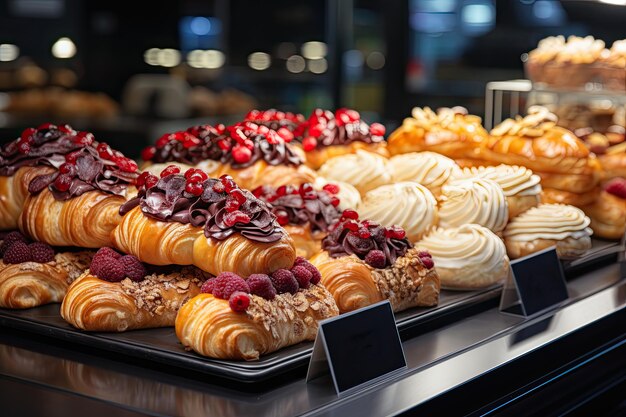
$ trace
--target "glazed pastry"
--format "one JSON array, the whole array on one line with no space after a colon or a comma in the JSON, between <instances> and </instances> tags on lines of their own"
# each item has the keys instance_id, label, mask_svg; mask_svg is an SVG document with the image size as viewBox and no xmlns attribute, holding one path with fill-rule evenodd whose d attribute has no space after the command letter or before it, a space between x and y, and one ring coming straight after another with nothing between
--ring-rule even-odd
<instances>
[{"instance_id":1,"label":"glazed pastry","mask_svg":"<svg viewBox=\"0 0 626 417\"><path fill-rule=\"evenodd\" d=\"M427 188L415 182L400 182L395 184L385 185L367 192L364 196L362 204L357 208L361 217L372 220L383 225L398 225L406 231L406 238L411 242L416 242L433 227L438 223L437 201Z\"/></svg>"},{"instance_id":2,"label":"glazed pastry","mask_svg":"<svg viewBox=\"0 0 626 417\"><path fill-rule=\"evenodd\" d=\"M595 203L589 206L583 207L584 212L591 218L591 226L595 236L610 239L619 239L623 238L626 232L626 179L622 178L615 178L607 183Z\"/></svg>"},{"instance_id":3,"label":"glazed pastry","mask_svg":"<svg viewBox=\"0 0 626 417\"><path fill-rule=\"evenodd\" d=\"M525 167L504 165L495 166L496 167L480 167L464 168L457 177L459 179L476 177L488 179L496 182L502 189L507 201L509 220L513 218L532 207L537 206L540 202L540 197L542 189L540 182L541 178Z\"/></svg>"},{"instance_id":4,"label":"glazed pastry","mask_svg":"<svg viewBox=\"0 0 626 417\"><path fill-rule=\"evenodd\" d=\"M58 128L50 123L35 129L26 129L21 138L3 150L1 171L9 175L14 174L12 184L20 189L26 184L29 195L22 203L21 213L17 223L22 231L35 240L57 246L76 246L88 248L96 248L110 243L110 233L121 219L117 212L128 196L134 192L132 184L137 177L137 164L117 151L113 151L107 144L96 142L91 133L73 131L68 125ZM15 192L9 194L17 201L22 192ZM31 166L36 167L36 177L32 171L22 171ZM20 172L29 172L24 176Z\"/></svg>"},{"instance_id":5,"label":"glazed pastry","mask_svg":"<svg viewBox=\"0 0 626 417\"><path fill-rule=\"evenodd\" d=\"M442 228L459 227L466 224L475 223L485 227L496 233L501 232L505 227L508 220L508 204L502 189L495 181L485 178L475 177L467 179L454 181L443 187L441 196L439 198L439 224Z\"/></svg>"},{"instance_id":6,"label":"glazed pastry","mask_svg":"<svg viewBox=\"0 0 626 417\"><path fill-rule=\"evenodd\" d=\"M614 42L608 53L604 54L601 59L602 65L601 70L600 68L601 80L604 88L611 90L624 91L626 88L626 40L619 40Z\"/></svg>"},{"instance_id":7,"label":"glazed pastry","mask_svg":"<svg viewBox=\"0 0 626 417\"><path fill-rule=\"evenodd\" d=\"M259 187L253 191L255 196L265 202L276 217L279 224L284 228L294 241L297 255L308 259L314 254L321 250L321 240L325 237L332 226L339 220L341 213L338 208L340 201L336 195L339 191L338 186L331 184L327 184L322 191L316 191L311 183L298 186L283 186L276 188L269 186Z\"/></svg>"},{"instance_id":8,"label":"glazed pastry","mask_svg":"<svg viewBox=\"0 0 626 417\"><path fill-rule=\"evenodd\" d=\"M541 195L541 202L548 204L563 204L581 207L591 204L598 199L601 189L597 187L590 191L585 193L576 193L558 189L543 187Z\"/></svg>"},{"instance_id":9,"label":"glazed pastry","mask_svg":"<svg viewBox=\"0 0 626 417\"><path fill-rule=\"evenodd\" d=\"M351 210L345 210L340 224L322 241L322 251L310 260L319 270L322 276L322 282L334 298L341 313L352 311L386 299L390 301L393 311L397 312L416 306L432 306L438 303L440 283L439 278L429 253L415 249L406 237L405 231L397 226L386 228L371 221L358 222L358 214Z\"/></svg>"},{"instance_id":10,"label":"glazed pastry","mask_svg":"<svg viewBox=\"0 0 626 417\"><path fill-rule=\"evenodd\" d=\"M331 181L319 176L318 176L314 185L315 188L319 190L324 189L324 187L330 184L337 190L336 196L339 200L338 209L343 210L351 208L353 209L359 206L361 202L361 195L355 187L348 183L340 181Z\"/></svg>"},{"instance_id":11,"label":"glazed pastry","mask_svg":"<svg viewBox=\"0 0 626 417\"><path fill-rule=\"evenodd\" d=\"M358 149L378 154L384 157L389 156L384 139L385 127L377 122L369 125L361 119L360 114L354 110L342 108L334 112L315 109L306 123L306 130L303 134L302 145L305 152L307 165L314 169L319 169L329 158L355 153Z\"/></svg>"},{"instance_id":12,"label":"glazed pastry","mask_svg":"<svg viewBox=\"0 0 626 417\"><path fill-rule=\"evenodd\" d=\"M72 252L56 252L51 246L40 243L28 243L26 238L18 232L12 232L3 238L0 247L2 258L0 262L0 307L18 309L30 308L50 303L61 302L70 284L88 268L93 253L88 251Z\"/></svg>"},{"instance_id":13,"label":"glazed pastry","mask_svg":"<svg viewBox=\"0 0 626 417\"><path fill-rule=\"evenodd\" d=\"M501 239L487 228L476 224L466 224L459 227L447 229L438 228L416 244L420 247L428 250L437 266L437 271L440 277L442 289L470 290L489 287L502 282L507 276L509 268L509 260L507 256L505 246Z\"/></svg>"},{"instance_id":14,"label":"glazed pastry","mask_svg":"<svg viewBox=\"0 0 626 417\"><path fill-rule=\"evenodd\" d=\"M193 169L181 176L177 167L172 167L162 171L160 179L151 174L144 173L138 180L139 195L121 207L122 221L112 234L115 246L123 252L135 255L143 262L155 265L193 265L214 275L227 271L247 276L253 273L268 273L292 265L296 255L293 241L280 226L265 204L246 191L240 189L231 178L209 179L202 171Z\"/></svg>"},{"instance_id":15,"label":"glazed pastry","mask_svg":"<svg viewBox=\"0 0 626 417\"><path fill-rule=\"evenodd\" d=\"M620 177L626 178L626 141L625 141L618 144L608 147L605 153L599 156L600 161L605 172L605 178L608 179Z\"/></svg>"},{"instance_id":16,"label":"glazed pastry","mask_svg":"<svg viewBox=\"0 0 626 417\"><path fill-rule=\"evenodd\" d=\"M116 282L110 282L93 275L89 270L72 283L61 305L61 316L70 324L79 329L88 331L121 332L134 329L138 329L173 326L179 308L186 302L200 292L200 287L208 276L197 268L187 267L174 272L164 273L140 273L141 277L132 280L126 276L127 270L118 277L105 277L109 279L115 279ZM100 269L108 268L104 262ZM94 264L97 262L94 256Z\"/></svg>"},{"instance_id":17,"label":"glazed pastry","mask_svg":"<svg viewBox=\"0 0 626 417\"><path fill-rule=\"evenodd\" d=\"M426 187L436 196L440 194L442 186L446 184L452 177L458 176L459 168L453 160L442 155L432 152L412 152L394 156L389 160L392 171L392 178L393 182L408 181L416 182Z\"/></svg>"},{"instance_id":18,"label":"glazed pastry","mask_svg":"<svg viewBox=\"0 0 626 417\"><path fill-rule=\"evenodd\" d=\"M412 117L405 119L400 127L389 136L388 147L391 154L395 155L412 152L430 151L438 153L453 159L465 159L472 160L480 158L480 150L489 137L482 125L479 117L468 114L466 109L462 107L444 108L438 109L436 113L427 107L423 108L416 107L412 111Z\"/></svg>"},{"instance_id":19,"label":"glazed pastry","mask_svg":"<svg viewBox=\"0 0 626 417\"><path fill-rule=\"evenodd\" d=\"M592 231L589 227L590 221L583 211L573 206L558 204L542 204L537 207L532 208L511 221L503 233L508 255L512 259L519 258L555 245L560 258L567 259L578 257L591 248L591 238Z\"/></svg>"},{"instance_id":20,"label":"glazed pastry","mask_svg":"<svg viewBox=\"0 0 626 417\"><path fill-rule=\"evenodd\" d=\"M335 157L328 160L318 171L319 175L331 181L337 181L346 182L354 186L361 194L378 187L392 182L388 159L376 154L362 150L358 150L353 154L349 154Z\"/></svg>"}]
</instances>

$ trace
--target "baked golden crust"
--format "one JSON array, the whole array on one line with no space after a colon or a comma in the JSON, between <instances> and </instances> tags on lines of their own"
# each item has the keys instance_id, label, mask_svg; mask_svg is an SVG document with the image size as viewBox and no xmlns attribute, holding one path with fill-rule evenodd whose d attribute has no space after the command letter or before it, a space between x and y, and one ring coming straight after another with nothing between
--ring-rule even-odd
<instances>
[{"instance_id":1,"label":"baked golden crust","mask_svg":"<svg viewBox=\"0 0 626 417\"><path fill-rule=\"evenodd\" d=\"M230 175L241 188L252 190L262 185L270 185L274 187L278 187L284 185L300 185L304 183L314 183L316 178L316 173L305 165L296 166L284 165L270 165L263 161L258 161L247 168L239 169L234 169L231 165L225 164L220 165L217 169L211 176L217 178L223 175Z\"/></svg>"},{"instance_id":2,"label":"baked golden crust","mask_svg":"<svg viewBox=\"0 0 626 417\"><path fill-rule=\"evenodd\" d=\"M18 219L24 205L25 200L29 196L28 187L30 183L36 176L48 174L54 170L50 167L38 166L40 167L22 167L17 170L13 176L6 177L0 175L0 230L10 230L17 229Z\"/></svg>"},{"instance_id":3,"label":"baked golden crust","mask_svg":"<svg viewBox=\"0 0 626 417\"><path fill-rule=\"evenodd\" d=\"M311 232L310 224L308 223L302 226L298 225L285 225L284 228L292 239L293 239L296 250L296 255L308 259L321 250L321 242L327 233L319 231L315 232Z\"/></svg>"},{"instance_id":4,"label":"baked golden crust","mask_svg":"<svg viewBox=\"0 0 626 417\"><path fill-rule=\"evenodd\" d=\"M255 295L250 296L251 302L246 312L234 312L229 306L228 300L219 299L210 294L199 294L181 308L176 319L176 335L183 345L205 356L222 359L236 359L255 360L260 356L300 342L315 339L319 321L337 315L339 311L331 295L323 286L313 285L308 289L300 290L294 295L287 293L277 295L273 300L267 300Z\"/></svg>"},{"instance_id":5,"label":"baked golden crust","mask_svg":"<svg viewBox=\"0 0 626 417\"><path fill-rule=\"evenodd\" d=\"M390 156L386 142L376 143L353 142L346 145L333 145L324 147L307 152L305 152L306 160L306 165L311 168L317 170L329 159L337 156L355 153L359 149L378 154L387 158Z\"/></svg>"},{"instance_id":6,"label":"baked golden crust","mask_svg":"<svg viewBox=\"0 0 626 417\"><path fill-rule=\"evenodd\" d=\"M179 272L168 274L151 274L139 282L134 282L127 278L120 282L108 282L91 275L88 270L70 285L61 307L61 316L73 326L83 330L93 331L121 332L133 329L173 326L179 308L190 299L200 293L200 288L207 276L194 268L184 268Z\"/></svg>"},{"instance_id":7,"label":"baked golden crust","mask_svg":"<svg viewBox=\"0 0 626 417\"><path fill-rule=\"evenodd\" d=\"M582 207L583 211L591 218L591 227L595 233L593 235L608 239L621 239L626 232L626 200L613 195L603 191L594 203L588 206Z\"/></svg>"},{"instance_id":8,"label":"baked golden crust","mask_svg":"<svg viewBox=\"0 0 626 417\"><path fill-rule=\"evenodd\" d=\"M26 262L18 264L6 264L0 260L0 307L18 309L30 308L50 303L56 303L62 301L70 284L89 267L94 252L83 251L79 252L69 252L57 253L53 261L46 263Z\"/></svg>"},{"instance_id":9,"label":"baked golden crust","mask_svg":"<svg viewBox=\"0 0 626 417\"><path fill-rule=\"evenodd\" d=\"M125 201L124 197L105 193L98 191L91 191L65 201L57 201L47 188L36 195L30 195L26 200L18 222L21 231L35 240L56 246L74 246L86 248L98 248L112 245L111 232L118 225L122 218L119 214L119 208Z\"/></svg>"},{"instance_id":10,"label":"baked golden crust","mask_svg":"<svg viewBox=\"0 0 626 417\"><path fill-rule=\"evenodd\" d=\"M539 205L541 201L540 195L515 195L513 196L508 196L506 197L508 208L508 217L509 221L515 217L531 208Z\"/></svg>"},{"instance_id":11,"label":"baked golden crust","mask_svg":"<svg viewBox=\"0 0 626 417\"><path fill-rule=\"evenodd\" d=\"M599 156L599 159L604 171L604 179L609 180L613 178L620 177L626 178L626 146L622 152L609 153Z\"/></svg>"},{"instance_id":12,"label":"baked golden crust","mask_svg":"<svg viewBox=\"0 0 626 417\"><path fill-rule=\"evenodd\" d=\"M585 206L593 203L598 198L600 191L600 187L596 187L592 190L584 193L575 193L567 191L550 188L542 188L541 199L542 203L555 204L562 204L573 205L579 207Z\"/></svg>"},{"instance_id":13,"label":"baked golden crust","mask_svg":"<svg viewBox=\"0 0 626 417\"><path fill-rule=\"evenodd\" d=\"M216 275L222 272L232 272L245 277L255 273L270 273L278 269L291 267L296 257L294 242L286 232L278 242L264 243L252 241L236 233L222 241L206 238L202 228L176 222L164 222L153 219L144 215L139 207L135 207L123 217L122 221L112 234L112 238L116 247L122 251L137 256L141 261L155 265L194 265L207 272Z\"/></svg>"},{"instance_id":14,"label":"baked golden crust","mask_svg":"<svg viewBox=\"0 0 626 417\"><path fill-rule=\"evenodd\" d=\"M393 266L383 269L376 269L371 267L354 255L337 258L331 258L327 252L323 251L311 258L311 263L317 267L322 275L322 283L333 295L340 312L344 313L364 307L386 299L390 301L394 312L400 311L417 306L432 306L438 303L440 287L440 281L436 269L428 269L423 266L417 255L417 248L412 248L402 257L398 258Z\"/></svg>"}]
</instances>

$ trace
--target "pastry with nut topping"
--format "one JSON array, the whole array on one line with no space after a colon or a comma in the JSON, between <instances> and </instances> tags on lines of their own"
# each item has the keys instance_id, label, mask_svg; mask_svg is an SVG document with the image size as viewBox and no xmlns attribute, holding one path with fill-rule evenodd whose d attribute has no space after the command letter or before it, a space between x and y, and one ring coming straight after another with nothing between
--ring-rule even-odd
<instances>
[{"instance_id":1,"label":"pastry with nut topping","mask_svg":"<svg viewBox=\"0 0 626 417\"><path fill-rule=\"evenodd\" d=\"M383 300L389 300L395 312L418 306L433 306L438 304L440 287L439 278L431 255L427 252L414 247L406 237L406 232L398 226L385 227L372 221L359 221L357 212L350 210L345 210L338 226L322 241L322 251L311 259L311 263L318 268L322 276L322 282L335 299L340 312L347 312L367 306Z\"/></svg>"}]
</instances>

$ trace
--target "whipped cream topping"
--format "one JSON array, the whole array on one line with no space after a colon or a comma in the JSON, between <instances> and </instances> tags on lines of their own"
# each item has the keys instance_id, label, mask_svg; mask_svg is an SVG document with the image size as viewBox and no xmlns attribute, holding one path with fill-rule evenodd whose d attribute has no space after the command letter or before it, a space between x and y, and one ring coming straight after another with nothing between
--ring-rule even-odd
<instances>
[{"instance_id":1,"label":"whipped cream topping","mask_svg":"<svg viewBox=\"0 0 626 417\"><path fill-rule=\"evenodd\" d=\"M506 165L503 164L498 166L464 168L455 175L455 179L466 179L475 177L492 180L502 187L505 197L520 196L532 196L540 194L542 190L540 183L540 177L536 175L529 169L525 167Z\"/></svg>"},{"instance_id":2,"label":"whipped cream topping","mask_svg":"<svg viewBox=\"0 0 626 417\"><path fill-rule=\"evenodd\" d=\"M485 275L498 272L502 269L502 264L507 259L505 246L502 240L488 229L476 224L467 224L460 227L447 229L438 228L432 232L418 243L416 247L428 249L438 268L461 269L468 267L474 268L479 265Z\"/></svg>"},{"instance_id":3,"label":"whipped cream topping","mask_svg":"<svg viewBox=\"0 0 626 417\"><path fill-rule=\"evenodd\" d=\"M362 150L357 150L355 154L348 154L335 157L328 160L318 171L319 175L333 181L339 181L346 182L353 185L358 189L362 190L364 189L368 190L391 182L391 175L388 166L388 160L382 156Z\"/></svg>"},{"instance_id":4,"label":"whipped cream topping","mask_svg":"<svg viewBox=\"0 0 626 417\"><path fill-rule=\"evenodd\" d=\"M384 185L368 192L364 195L362 203L358 208L359 214L364 218L373 220L383 225L390 225L397 224L405 230L409 241L414 242L418 240L436 224L438 219L436 199L426 187L413 182L401 182L394 184Z\"/></svg>"},{"instance_id":5,"label":"whipped cream topping","mask_svg":"<svg viewBox=\"0 0 626 417\"><path fill-rule=\"evenodd\" d=\"M593 232L589 227L590 223L590 219L586 216L582 210L572 206L560 204L542 204L537 207L532 208L513 219L508 225L503 234L507 239L517 241L531 241L539 239L563 240L569 237L576 239L587 236L591 236Z\"/></svg>"},{"instance_id":6,"label":"whipped cream topping","mask_svg":"<svg viewBox=\"0 0 626 417\"><path fill-rule=\"evenodd\" d=\"M352 208L353 209L358 207L361 203L361 196L359 192L355 187L348 183L340 181L330 181L320 176L317 176L314 186L317 190L321 190L326 184L335 184L340 188L336 195L340 201L338 208L341 210Z\"/></svg>"},{"instance_id":7,"label":"whipped cream topping","mask_svg":"<svg viewBox=\"0 0 626 417\"><path fill-rule=\"evenodd\" d=\"M392 168L392 176L394 181L409 181L416 182L428 188L432 191L437 190L446 183L454 175L458 174L459 168L453 160L440 154L432 152L414 152L393 156L389 161Z\"/></svg>"},{"instance_id":8,"label":"whipped cream topping","mask_svg":"<svg viewBox=\"0 0 626 417\"><path fill-rule=\"evenodd\" d=\"M454 181L442 187L442 194L439 198L440 202L439 213L441 227L447 228L461 226L465 224L475 223L486 227L495 232L501 231L505 228L508 218L508 205L502 189L495 181L482 178L471 178L463 180Z\"/></svg>"}]
</instances>

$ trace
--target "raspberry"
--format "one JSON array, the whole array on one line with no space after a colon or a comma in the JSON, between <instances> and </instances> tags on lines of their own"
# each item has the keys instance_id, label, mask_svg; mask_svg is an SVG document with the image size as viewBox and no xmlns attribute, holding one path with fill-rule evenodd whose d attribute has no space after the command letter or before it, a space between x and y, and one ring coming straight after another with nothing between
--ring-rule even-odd
<instances>
[{"instance_id":1,"label":"raspberry","mask_svg":"<svg viewBox=\"0 0 626 417\"><path fill-rule=\"evenodd\" d=\"M116 260L120 258L122 254L120 254L111 248L107 247L102 247L104 248L99 249L93 257L90 267L90 270L93 275L99 276L101 266L104 262L104 261L108 259L112 259Z\"/></svg>"},{"instance_id":2,"label":"raspberry","mask_svg":"<svg viewBox=\"0 0 626 417\"><path fill-rule=\"evenodd\" d=\"M94 256L94 258L97 256L105 256L112 257L115 259L119 259L122 255L113 249L109 247L103 247L98 250Z\"/></svg>"},{"instance_id":3,"label":"raspberry","mask_svg":"<svg viewBox=\"0 0 626 417\"><path fill-rule=\"evenodd\" d=\"M162 178L171 175L178 174L180 173L180 169L178 166L174 165L169 165L160 173L160 177Z\"/></svg>"},{"instance_id":4,"label":"raspberry","mask_svg":"<svg viewBox=\"0 0 626 417\"><path fill-rule=\"evenodd\" d=\"M123 265L125 274L125 276L129 278L134 281L142 281L147 274L146 268L143 264L137 257L130 255L126 255L119 258L119 262Z\"/></svg>"},{"instance_id":5,"label":"raspberry","mask_svg":"<svg viewBox=\"0 0 626 417\"><path fill-rule=\"evenodd\" d=\"M417 254L419 258L425 258L423 257L432 258L432 256L429 252L425 251L419 251Z\"/></svg>"},{"instance_id":6,"label":"raspberry","mask_svg":"<svg viewBox=\"0 0 626 417\"><path fill-rule=\"evenodd\" d=\"M211 278L211 279L206 280L201 287L201 293L205 293L212 294L214 288L215 278Z\"/></svg>"},{"instance_id":7,"label":"raspberry","mask_svg":"<svg viewBox=\"0 0 626 417\"><path fill-rule=\"evenodd\" d=\"M384 135L386 130L384 126L382 124L376 123L372 123L370 126L370 134L374 136L382 136Z\"/></svg>"},{"instance_id":8,"label":"raspberry","mask_svg":"<svg viewBox=\"0 0 626 417\"><path fill-rule=\"evenodd\" d=\"M327 184L323 186L323 190L324 190L331 194L338 194L340 190L340 189L339 185L335 184Z\"/></svg>"},{"instance_id":9,"label":"raspberry","mask_svg":"<svg viewBox=\"0 0 626 417\"><path fill-rule=\"evenodd\" d=\"M277 219L278 223L282 226L287 225L289 222L289 217L286 211L282 210L278 210L274 213Z\"/></svg>"},{"instance_id":10,"label":"raspberry","mask_svg":"<svg viewBox=\"0 0 626 417\"><path fill-rule=\"evenodd\" d=\"M294 294L298 291L299 285L296 279L292 273L288 270L284 269L279 269L272 274L271 279L278 293L288 293Z\"/></svg>"},{"instance_id":11,"label":"raspberry","mask_svg":"<svg viewBox=\"0 0 626 417\"><path fill-rule=\"evenodd\" d=\"M30 140L28 139L32 139L32 134L33 136L36 132L36 129L32 128L26 128L22 133L21 135L21 139L26 142Z\"/></svg>"},{"instance_id":12,"label":"raspberry","mask_svg":"<svg viewBox=\"0 0 626 417\"><path fill-rule=\"evenodd\" d=\"M2 257L6 251L12 244L16 242L20 242L27 243L26 237L19 232L13 231L4 236L2 244L0 246L0 257Z\"/></svg>"},{"instance_id":13,"label":"raspberry","mask_svg":"<svg viewBox=\"0 0 626 417\"><path fill-rule=\"evenodd\" d=\"M310 287L310 282L312 277L312 273L304 266L296 266L291 269L291 271L298 283L300 288L306 289Z\"/></svg>"},{"instance_id":14,"label":"raspberry","mask_svg":"<svg viewBox=\"0 0 626 417\"><path fill-rule=\"evenodd\" d=\"M312 275L311 280L310 278L310 283L316 285L321 281L322 276L318 269L306 259L302 257L297 257L294 266L302 266L306 268Z\"/></svg>"},{"instance_id":15,"label":"raspberry","mask_svg":"<svg viewBox=\"0 0 626 417\"><path fill-rule=\"evenodd\" d=\"M239 291L249 293L250 289L245 280L236 274L229 272L223 272L216 277L214 281L212 293L216 298L229 299L233 292Z\"/></svg>"},{"instance_id":16,"label":"raspberry","mask_svg":"<svg viewBox=\"0 0 626 417\"><path fill-rule=\"evenodd\" d=\"M301 256L297 256L294 262L294 266L296 266L300 265L304 263L308 263L308 260L305 258Z\"/></svg>"},{"instance_id":17,"label":"raspberry","mask_svg":"<svg viewBox=\"0 0 626 417\"><path fill-rule=\"evenodd\" d=\"M50 262L54 260L55 254L53 249L50 245L40 242L30 243L29 248L33 261L39 263L45 263Z\"/></svg>"},{"instance_id":18,"label":"raspberry","mask_svg":"<svg viewBox=\"0 0 626 417\"><path fill-rule=\"evenodd\" d=\"M254 274L250 275L246 281L250 289L250 293L256 295L263 297L264 299L271 300L276 296L276 291L269 276L264 274Z\"/></svg>"},{"instance_id":19,"label":"raspberry","mask_svg":"<svg viewBox=\"0 0 626 417\"><path fill-rule=\"evenodd\" d=\"M66 174L72 177L76 175L76 165L71 163L66 162L62 164L61 164L59 168L59 172L62 174Z\"/></svg>"},{"instance_id":20,"label":"raspberry","mask_svg":"<svg viewBox=\"0 0 626 417\"><path fill-rule=\"evenodd\" d=\"M240 163L246 163L250 161L252 154L251 150L244 146L238 145L236 145L232 150L232 155L235 162Z\"/></svg>"},{"instance_id":21,"label":"raspberry","mask_svg":"<svg viewBox=\"0 0 626 417\"><path fill-rule=\"evenodd\" d=\"M420 259L425 267L428 269L432 269L434 266L434 262L432 258L428 257L422 257Z\"/></svg>"},{"instance_id":22,"label":"raspberry","mask_svg":"<svg viewBox=\"0 0 626 417\"><path fill-rule=\"evenodd\" d=\"M68 191L72 183L72 179L69 175L65 174L61 174L55 179L54 183L54 187L59 191L62 192Z\"/></svg>"},{"instance_id":23,"label":"raspberry","mask_svg":"<svg viewBox=\"0 0 626 417\"><path fill-rule=\"evenodd\" d=\"M88 146L92 144L94 140L94 136L93 134L89 132L82 131L77 133L73 141L77 144Z\"/></svg>"},{"instance_id":24,"label":"raspberry","mask_svg":"<svg viewBox=\"0 0 626 417\"><path fill-rule=\"evenodd\" d=\"M358 220L359 216L358 214L355 210L349 209L347 209L343 211L342 216L343 219L347 219Z\"/></svg>"},{"instance_id":25,"label":"raspberry","mask_svg":"<svg viewBox=\"0 0 626 417\"><path fill-rule=\"evenodd\" d=\"M145 179L145 184L144 184L146 189L150 188L154 186L158 183L159 180L158 179L155 175L149 174Z\"/></svg>"},{"instance_id":26,"label":"raspberry","mask_svg":"<svg viewBox=\"0 0 626 417\"><path fill-rule=\"evenodd\" d=\"M250 303L250 296L246 293L238 291L234 291L229 298L229 305L232 310L236 312L244 312L248 307Z\"/></svg>"},{"instance_id":27,"label":"raspberry","mask_svg":"<svg viewBox=\"0 0 626 417\"><path fill-rule=\"evenodd\" d=\"M369 265L374 268L381 269L386 266L386 259L385 255L382 251L378 250L372 250L367 254L365 258L365 262Z\"/></svg>"},{"instance_id":28,"label":"raspberry","mask_svg":"<svg viewBox=\"0 0 626 417\"><path fill-rule=\"evenodd\" d=\"M141 157L144 161L148 161L152 159L156 153L156 148L153 146L148 146L141 151Z\"/></svg>"},{"instance_id":29,"label":"raspberry","mask_svg":"<svg viewBox=\"0 0 626 417\"><path fill-rule=\"evenodd\" d=\"M201 183L195 182L190 182L186 184L185 191L195 196L200 196L203 192L203 187Z\"/></svg>"},{"instance_id":30,"label":"raspberry","mask_svg":"<svg viewBox=\"0 0 626 417\"><path fill-rule=\"evenodd\" d=\"M316 148L318 143L316 138L312 136L310 136L305 138L302 142L302 144L304 151L308 152L312 151Z\"/></svg>"},{"instance_id":31,"label":"raspberry","mask_svg":"<svg viewBox=\"0 0 626 417\"><path fill-rule=\"evenodd\" d=\"M3 258L4 263L9 264L17 264L32 261L32 257L31 252L28 245L23 242L20 241L12 243L6 251Z\"/></svg>"},{"instance_id":32,"label":"raspberry","mask_svg":"<svg viewBox=\"0 0 626 417\"><path fill-rule=\"evenodd\" d=\"M606 184L605 189L606 192L614 195L623 199L626 199L626 179L622 178L614 178Z\"/></svg>"},{"instance_id":33,"label":"raspberry","mask_svg":"<svg viewBox=\"0 0 626 417\"><path fill-rule=\"evenodd\" d=\"M99 260L98 265L98 271L96 274L97 277L103 280L110 282L117 282L122 281L125 277L125 269L123 264L117 259L110 257L104 257ZM92 274L94 269L91 269ZM95 264L92 262L92 266Z\"/></svg>"}]
</instances>

